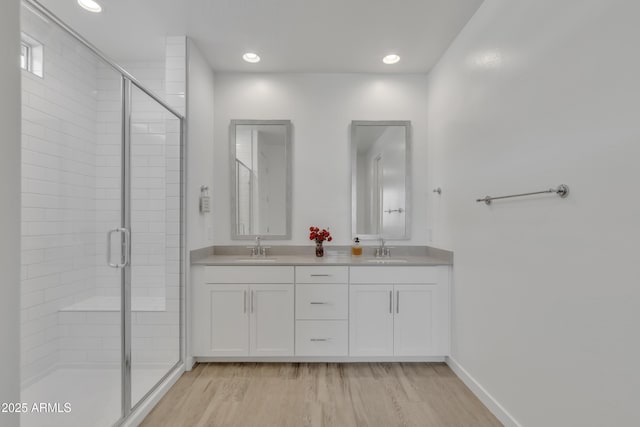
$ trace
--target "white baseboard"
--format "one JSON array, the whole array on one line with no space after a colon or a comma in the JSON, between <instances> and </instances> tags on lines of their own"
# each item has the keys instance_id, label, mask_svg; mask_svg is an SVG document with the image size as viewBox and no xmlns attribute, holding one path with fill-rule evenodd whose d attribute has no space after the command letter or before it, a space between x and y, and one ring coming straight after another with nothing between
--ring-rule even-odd
<instances>
[{"instance_id":1,"label":"white baseboard","mask_svg":"<svg viewBox=\"0 0 640 427\"><path fill-rule=\"evenodd\" d=\"M454 359L449 356L447 356L445 361L452 370L476 396L505 427L522 427L521 424L516 421L496 399L492 396L459 364Z\"/></svg>"},{"instance_id":2,"label":"white baseboard","mask_svg":"<svg viewBox=\"0 0 640 427\"><path fill-rule=\"evenodd\" d=\"M268 357L262 356L258 357L230 356L217 356L213 357L195 357L195 361L204 363L219 362L252 362L275 363L355 363L370 362L374 363L397 362L445 362L445 356L408 356L402 357L398 356L378 357L355 357L357 356L329 357L285 356L278 356Z\"/></svg>"},{"instance_id":3,"label":"white baseboard","mask_svg":"<svg viewBox=\"0 0 640 427\"><path fill-rule=\"evenodd\" d=\"M186 360L186 367L185 365L186 371L191 371L195 365L196 361L197 360L193 357L187 357Z\"/></svg>"},{"instance_id":4,"label":"white baseboard","mask_svg":"<svg viewBox=\"0 0 640 427\"><path fill-rule=\"evenodd\" d=\"M120 426L123 427L137 427L152 410L160 400L177 381L185 371L185 366L182 364L177 367L174 370L156 390L138 407L127 418Z\"/></svg>"}]
</instances>

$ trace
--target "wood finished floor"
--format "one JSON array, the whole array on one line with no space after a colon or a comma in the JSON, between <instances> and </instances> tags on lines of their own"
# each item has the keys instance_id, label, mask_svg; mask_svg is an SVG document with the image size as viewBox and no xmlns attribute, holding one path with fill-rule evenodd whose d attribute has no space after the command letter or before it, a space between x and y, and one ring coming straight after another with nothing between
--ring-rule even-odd
<instances>
[{"instance_id":1,"label":"wood finished floor","mask_svg":"<svg viewBox=\"0 0 640 427\"><path fill-rule=\"evenodd\" d=\"M294 427L313 426L336 427L396 427L405 426L428 427L490 427L502 425L455 375L444 363L358 363L352 364L316 363L217 363L213 364L199 364L190 372L186 372L170 390L142 423L143 427L213 426L236 427Z\"/></svg>"}]
</instances>

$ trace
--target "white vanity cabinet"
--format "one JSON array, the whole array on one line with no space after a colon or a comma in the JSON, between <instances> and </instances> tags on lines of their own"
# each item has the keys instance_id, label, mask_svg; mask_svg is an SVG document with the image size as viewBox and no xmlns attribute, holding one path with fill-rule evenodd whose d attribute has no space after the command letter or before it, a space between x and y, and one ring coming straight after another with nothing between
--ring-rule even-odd
<instances>
[{"instance_id":1,"label":"white vanity cabinet","mask_svg":"<svg viewBox=\"0 0 640 427\"><path fill-rule=\"evenodd\" d=\"M449 304L448 267L391 267L352 267L350 282L350 357L361 357L395 356L399 357L416 356L443 356L449 353Z\"/></svg>"},{"instance_id":2,"label":"white vanity cabinet","mask_svg":"<svg viewBox=\"0 0 640 427\"><path fill-rule=\"evenodd\" d=\"M192 329L193 349L195 357L290 356L294 355L294 267L259 267L207 266L202 273L203 277L198 283L194 283ZM198 280L198 274L194 274L194 279Z\"/></svg>"},{"instance_id":3,"label":"white vanity cabinet","mask_svg":"<svg viewBox=\"0 0 640 427\"><path fill-rule=\"evenodd\" d=\"M193 289L192 296L191 339L193 356L203 361L227 360L316 361L439 361L449 354L449 317L450 313L449 266L345 265L255 265L232 265L198 266L192 268Z\"/></svg>"}]
</instances>

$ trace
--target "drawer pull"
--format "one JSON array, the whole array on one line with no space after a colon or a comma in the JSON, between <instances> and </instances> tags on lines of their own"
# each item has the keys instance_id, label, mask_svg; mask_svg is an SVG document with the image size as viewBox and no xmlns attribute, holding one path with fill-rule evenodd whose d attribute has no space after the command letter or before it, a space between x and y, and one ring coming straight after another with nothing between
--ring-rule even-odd
<instances>
[{"instance_id":1,"label":"drawer pull","mask_svg":"<svg viewBox=\"0 0 640 427\"><path fill-rule=\"evenodd\" d=\"M311 305L327 305L331 303L328 302L310 302Z\"/></svg>"},{"instance_id":2,"label":"drawer pull","mask_svg":"<svg viewBox=\"0 0 640 427\"><path fill-rule=\"evenodd\" d=\"M313 342L323 342L330 341L330 339L328 338L311 338L310 341Z\"/></svg>"},{"instance_id":3,"label":"drawer pull","mask_svg":"<svg viewBox=\"0 0 640 427\"><path fill-rule=\"evenodd\" d=\"M332 275L330 274L310 274L311 277L329 277Z\"/></svg>"}]
</instances>

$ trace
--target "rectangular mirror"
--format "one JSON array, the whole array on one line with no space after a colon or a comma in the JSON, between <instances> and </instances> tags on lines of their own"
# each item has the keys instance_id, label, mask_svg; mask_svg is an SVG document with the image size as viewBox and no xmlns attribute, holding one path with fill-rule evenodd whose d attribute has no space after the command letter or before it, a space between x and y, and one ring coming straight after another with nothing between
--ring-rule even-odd
<instances>
[{"instance_id":1,"label":"rectangular mirror","mask_svg":"<svg viewBox=\"0 0 640 427\"><path fill-rule=\"evenodd\" d=\"M410 239L410 163L411 129L410 121L353 121L351 125L352 179L352 235L361 239Z\"/></svg>"},{"instance_id":2,"label":"rectangular mirror","mask_svg":"<svg viewBox=\"0 0 640 427\"><path fill-rule=\"evenodd\" d=\"M291 122L287 120L232 120L230 126L230 157L231 181L231 238L236 240L245 239L254 239L257 235L269 239L290 239L291 232Z\"/></svg>"}]
</instances>

